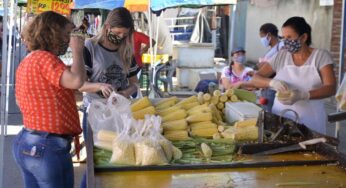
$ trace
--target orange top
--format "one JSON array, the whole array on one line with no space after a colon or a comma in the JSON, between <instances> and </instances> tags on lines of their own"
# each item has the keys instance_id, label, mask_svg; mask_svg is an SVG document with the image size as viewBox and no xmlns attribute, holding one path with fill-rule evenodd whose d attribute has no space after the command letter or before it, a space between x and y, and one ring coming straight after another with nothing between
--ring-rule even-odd
<instances>
[{"instance_id":1,"label":"orange top","mask_svg":"<svg viewBox=\"0 0 346 188\"><path fill-rule=\"evenodd\" d=\"M35 130L47 132L51 133L71 135L75 136L81 133L81 129L73 90L64 88L60 84L60 79L64 71L67 67L58 57L50 52L38 50L30 53L20 64L16 73L16 99L23 116L23 120L25 127Z\"/></svg>"}]
</instances>

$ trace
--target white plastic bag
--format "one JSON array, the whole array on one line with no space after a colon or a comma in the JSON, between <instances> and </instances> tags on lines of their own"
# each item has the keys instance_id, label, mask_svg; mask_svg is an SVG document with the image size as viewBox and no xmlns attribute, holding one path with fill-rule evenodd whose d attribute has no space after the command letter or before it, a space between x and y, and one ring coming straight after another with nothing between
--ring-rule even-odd
<instances>
[{"instance_id":1,"label":"white plastic bag","mask_svg":"<svg viewBox=\"0 0 346 188\"><path fill-rule=\"evenodd\" d=\"M337 92L335 96L337 103L337 108L342 111L346 111L346 81L345 77L344 77L340 86L339 87Z\"/></svg>"},{"instance_id":2,"label":"white plastic bag","mask_svg":"<svg viewBox=\"0 0 346 188\"><path fill-rule=\"evenodd\" d=\"M111 110L116 112L117 113L121 115L126 115L129 117L133 116L132 115L131 108L131 101L126 98L123 96L114 92L113 91L107 100L107 105Z\"/></svg>"}]
</instances>

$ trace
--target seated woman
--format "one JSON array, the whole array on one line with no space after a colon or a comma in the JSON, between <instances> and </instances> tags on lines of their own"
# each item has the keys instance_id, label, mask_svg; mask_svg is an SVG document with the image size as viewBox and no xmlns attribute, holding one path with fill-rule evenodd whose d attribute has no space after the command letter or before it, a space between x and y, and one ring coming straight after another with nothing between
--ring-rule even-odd
<instances>
[{"instance_id":1,"label":"seated woman","mask_svg":"<svg viewBox=\"0 0 346 188\"><path fill-rule=\"evenodd\" d=\"M245 56L246 52L243 48L239 47L237 48L231 52L231 60L230 65L226 67L222 70L221 79L221 83L224 89L235 88L245 88L250 89L248 83L247 85L247 81L251 80L253 73L254 75L254 71L252 68L244 66L245 60L246 62L246 58Z\"/></svg>"}]
</instances>

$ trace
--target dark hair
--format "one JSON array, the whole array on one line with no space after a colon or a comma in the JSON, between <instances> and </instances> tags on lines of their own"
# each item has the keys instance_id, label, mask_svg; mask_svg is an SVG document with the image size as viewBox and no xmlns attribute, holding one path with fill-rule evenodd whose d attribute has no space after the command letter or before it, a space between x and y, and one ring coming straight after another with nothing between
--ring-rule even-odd
<instances>
[{"instance_id":1,"label":"dark hair","mask_svg":"<svg viewBox=\"0 0 346 188\"><path fill-rule=\"evenodd\" d=\"M263 24L260 28L260 32L267 34L268 33L272 33L270 34L276 37L278 37L278 31L277 27L274 24L270 23L267 23Z\"/></svg>"},{"instance_id":2,"label":"dark hair","mask_svg":"<svg viewBox=\"0 0 346 188\"><path fill-rule=\"evenodd\" d=\"M295 16L297 17L292 17L287 20L283 25L282 27L291 27L295 32L299 34L299 36L304 35L302 34L306 33L308 37L306 43L308 46L310 45L312 41L311 32L311 28L309 24L307 23L303 17L299 17Z\"/></svg>"},{"instance_id":3,"label":"dark hair","mask_svg":"<svg viewBox=\"0 0 346 188\"><path fill-rule=\"evenodd\" d=\"M65 17L59 14L52 11L47 11L38 15L23 29L22 34L23 38L28 49L28 51L43 50L53 52L58 48L63 40L64 35L63 37L62 33L65 27L69 24L73 25L73 23Z\"/></svg>"}]
</instances>

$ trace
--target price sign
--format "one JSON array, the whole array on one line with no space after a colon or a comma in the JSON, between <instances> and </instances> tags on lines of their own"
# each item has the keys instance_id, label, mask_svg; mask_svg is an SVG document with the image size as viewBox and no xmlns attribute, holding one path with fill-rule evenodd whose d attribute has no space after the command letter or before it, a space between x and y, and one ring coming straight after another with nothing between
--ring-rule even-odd
<instances>
[{"instance_id":1,"label":"price sign","mask_svg":"<svg viewBox=\"0 0 346 188\"><path fill-rule=\"evenodd\" d=\"M28 0L27 3L27 12L38 14L42 12L49 11L53 11L63 15L68 15L71 13L71 9L70 6L71 0Z\"/></svg>"}]
</instances>

